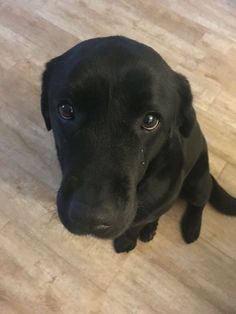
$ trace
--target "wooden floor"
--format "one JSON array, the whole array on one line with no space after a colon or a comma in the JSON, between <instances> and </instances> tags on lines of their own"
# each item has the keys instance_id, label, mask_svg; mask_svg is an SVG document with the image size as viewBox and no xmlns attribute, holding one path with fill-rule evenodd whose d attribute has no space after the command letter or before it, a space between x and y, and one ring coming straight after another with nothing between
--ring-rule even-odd
<instances>
[{"instance_id":1,"label":"wooden floor","mask_svg":"<svg viewBox=\"0 0 236 314\"><path fill-rule=\"evenodd\" d=\"M180 235L179 222L185 204L180 202L162 218L156 238L149 244L139 243L135 251L120 255L114 253L110 241L97 240L90 237L76 237L69 234L56 219L55 197L60 181L60 176L51 133L46 132L39 108L40 77L44 64L47 60L63 52L78 42L91 37L122 34L151 45L164 57L171 66L188 77L192 85L198 117L209 144L212 172L229 192L236 194L236 0L141 0L90 0L86 1L60 0L0 0L0 313L46 314L50 313L81 314L129 314L178 313L185 314L236 313L236 219L220 215L209 206L205 209L201 238L194 245L185 245Z\"/></svg>"}]
</instances>

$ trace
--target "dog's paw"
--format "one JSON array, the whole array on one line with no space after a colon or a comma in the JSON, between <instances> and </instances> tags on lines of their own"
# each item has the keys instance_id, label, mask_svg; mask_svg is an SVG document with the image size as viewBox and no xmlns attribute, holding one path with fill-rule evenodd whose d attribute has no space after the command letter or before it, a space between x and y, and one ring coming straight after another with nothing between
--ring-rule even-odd
<instances>
[{"instance_id":1,"label":"dog's paw","mask_svg":"<svg viewBox=\"0 0 236 314\"><path fill-rule=\"evenodd\" d=\"M181 223L181 229L183 238L185 242L189 244L197 240L199 237L201 229L201 218L202 214L201 212L197 213L190 213L186 212L183 217Z\"/></svg>"},{"instance_id":2,"label":"dog's paw","mask_svg":"<svg viewBox=\"0 0 236 314\"><path fill-rule=\"evenodd\" d=\"M158 223L157 220L156 222L150 223L144 227L141 231L139 235L140 240L143 242L147 242L151 241L154 237L155 236Z\"/></svg>"},{"instance_id":3,"label":"dog's paw","mask_svg":"<svg viewBox=\"0 0 236 314\"><path fill-rule=\"evenodd\" d=\"M132 239L125 235L123 235L119 237L115 239L114 238L113 244L115 251L118 253L128 252L132 250L136 247L137 241L137 239Z\"/></svg>"}]
</instances>

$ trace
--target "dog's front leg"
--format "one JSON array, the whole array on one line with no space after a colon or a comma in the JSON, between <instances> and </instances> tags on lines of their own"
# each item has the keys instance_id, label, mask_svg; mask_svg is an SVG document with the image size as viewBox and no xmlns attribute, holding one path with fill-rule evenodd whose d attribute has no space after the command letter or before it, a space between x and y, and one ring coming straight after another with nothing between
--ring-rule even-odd
<instances>
[{"instance_id":1,"label":"dog's front leg","mask_svg":"<svg viewBox=\"0 0 236 314\"><path fill-rule=\"evenodd\" d=\"M125 233L120 236L113 241L114 248L117 253L128 252L132 250L136 247L138 237L140 232L144 226L143 225L139 225L139 226L132 227L128 229Z\"/></svg>"},{"instance_id":2,"label":"dog's front leg","mask_svg":"<svg viewBox=\"0 0 236 314\"><path fill-rule=\"evenodd\" d=\"M158 219L153 222L149 223L140 224L136 226L130 228L123 234L117 238L113 242L115 250L117 253L128 252L134 249L136 246L139 237L141 241L146 242L151 241L155 235L158 223Z\"/></svg>"}]
</instances>

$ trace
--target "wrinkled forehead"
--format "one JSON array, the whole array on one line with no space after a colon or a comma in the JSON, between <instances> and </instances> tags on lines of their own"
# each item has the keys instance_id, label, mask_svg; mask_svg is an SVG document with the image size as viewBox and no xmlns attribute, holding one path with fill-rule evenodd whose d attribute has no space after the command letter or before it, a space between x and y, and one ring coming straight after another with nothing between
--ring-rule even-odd
<instances>
[{"instance_id":1,"label":"wrinkled forehead","mask_svg":"<svg viewBox=\"0 0 236 314\"><path fill-rule=\"evenodd\" d=\"M109 42L98 47L93 45L90 49L86 49L79 45L68 52L60 59L61 70L57 73L61 74L60 79L55 73L58 88L54 88L59 99L70 98L74 104L78 106L80 111L85 112L93 112L97 114L108 112L112 108L113 112L121 113L132 112L132 116L139 115L152 110L159 110L168 106L171 102L170 96L174 94L167 91L171 89L172 71L168 66L156 52L145 46L138 44L113 44Z\"/></svg>"},{"instance_id":2,"label":"wrinkled forehead","mask_svg":"<svg viewBox=\"0 0 236 314\"><path fill-rule=\"evenodd\" d=\"M133 62L129 60L121 65L106 62L82 64L78 65L69 75L64 92L69 94L75 104L79 106L79 110L83 112L89 112L94 111L103 113L108 111L112 107L113 113L117 108L117 113L130 111L138 115L144 112L152 109L152 105L155 100L158 89L158 84L151 70L146 66L138 62Z\"/></svg>"}]
</instances>

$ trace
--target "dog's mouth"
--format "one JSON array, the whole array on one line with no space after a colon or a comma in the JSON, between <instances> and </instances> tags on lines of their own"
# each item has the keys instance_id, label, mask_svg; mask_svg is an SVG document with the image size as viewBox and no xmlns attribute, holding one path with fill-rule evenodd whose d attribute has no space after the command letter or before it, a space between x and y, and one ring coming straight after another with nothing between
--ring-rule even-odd
<instances>
[{"instance_id":1,"label":"dog's mouth","mask_svg":"<svg viewBox=\"0 0 236 314\"><path fill-rule=\"evenodd\" d=\"M57 195L57 207L59 219L65 228L71 233L75 235L89 235L103 239L113 239L124 233L131 225L135 218L136 214L136 200L135 193L130 193L133 191L129 191L129 197L126 197L125 193L123 197L113 197L113 195L109 194L101 200L100 195L90 194L86 189L85 194L79 194L77 188L79 184L77 177L71 177L68 179L63 181Z\"/></svg>"},{"instance_id":2,"label":"dog's mouth","mask_svg":"<svg viewBox=\"0 0 236 314\"><path fill-rule=\"evenodd\" d=\"M116 238L125 232L130 226L134 220L136 215L136 211L132 211L124 215L119 218L116 223L110 224L103 223L97 224L93 223L93 221L84 221L83 219L76 221L72 221L69 214L65 207L59 201L57 207L58 211L58 215L61 222L66 229L72 234L81 236L86 235L95 236L93 237L104 239L112 239Z\"/></svg>"},{"instance_id":3,"label":"dog's mouth","mask_svg":"<svg viewBox=\"0 0 236 314\"><path fill-rule=\"evenodd\" d=\"M122 234L127 230L129 226L126 226L122 228L118 227L102 225L94 227L89 226L91 227L88 228L88 226L81 227L81 224L79 227L75 225L69 224L66 223L64 219L62 221L61 217L60 220L65 228L71 233L75 235L82 236L91 236L102 239L112 239L116 238Z\"/></svg>"}]
</instances>

